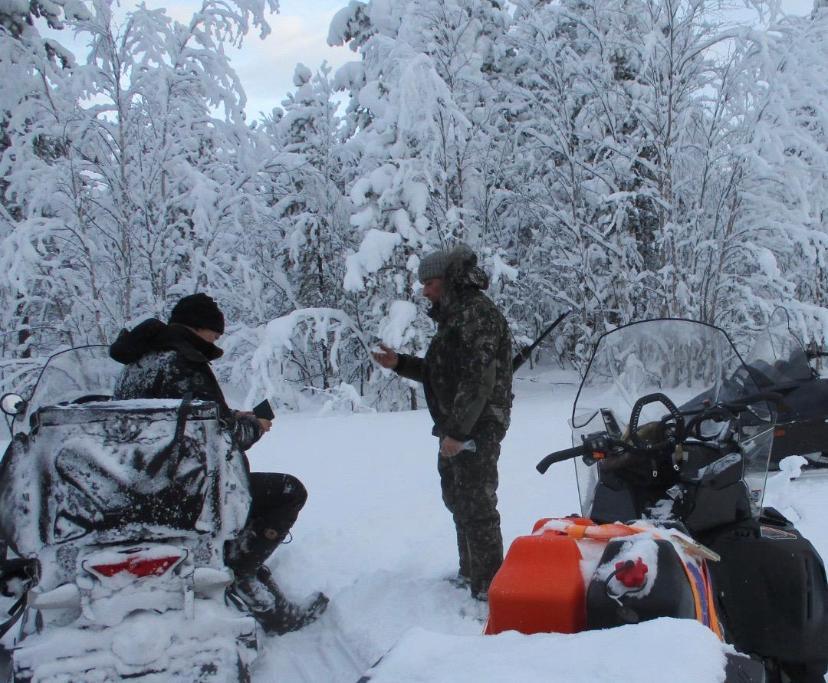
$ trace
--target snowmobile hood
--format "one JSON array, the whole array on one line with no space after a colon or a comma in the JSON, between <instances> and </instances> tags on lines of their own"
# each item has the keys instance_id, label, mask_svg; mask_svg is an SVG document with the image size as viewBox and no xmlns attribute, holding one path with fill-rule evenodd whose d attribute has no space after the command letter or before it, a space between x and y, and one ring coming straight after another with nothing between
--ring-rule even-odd
<instances>
[{"instance_id":1,"label":"snowmobile hood","mask_svg":"<svg viewBox=\"0 0 828 683\"><path fill-rule=\"evenodd\" d=\"M109 353L111 358L125 365L135 362L148 353L159 351L175 351L183 355L187 360L204 363L217 359L223 355L222 349L203 339L186 327L178 324L167 324L155 318L151 318L144 321L131 330L123 329L114 343L110 346Z\"/></svg>"}]
</instances>

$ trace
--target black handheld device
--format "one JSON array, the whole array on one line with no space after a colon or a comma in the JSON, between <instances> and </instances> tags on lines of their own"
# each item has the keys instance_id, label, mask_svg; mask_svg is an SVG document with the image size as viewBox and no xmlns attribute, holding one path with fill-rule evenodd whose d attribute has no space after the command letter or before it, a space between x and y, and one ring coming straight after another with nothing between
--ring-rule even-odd
<instances>
[{"instance_id":1,"label":"black handheld device","mask_svg":"<svg viewBox=\"0 0 828 683\"><path fill-rule=\"evenodd\" d=\"M275 416L271 405L267 399L265 399L254 407L252 411L255 416L260 419L273 420Z\"/></svg>"}]
</instances>

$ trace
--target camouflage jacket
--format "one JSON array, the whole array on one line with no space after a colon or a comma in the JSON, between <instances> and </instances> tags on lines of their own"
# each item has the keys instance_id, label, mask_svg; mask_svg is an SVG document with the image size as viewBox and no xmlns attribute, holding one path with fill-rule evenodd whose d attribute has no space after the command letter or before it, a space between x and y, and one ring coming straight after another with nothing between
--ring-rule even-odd
<instances>
[{"instance_id":1,"label":"camouflage jacket","mask_svg":"<svg viewBox=\"0 0 828 683\"><path fill-rule=\"evenodd\" d=\"M509 427L512 398L512 351L510 333L506 321L493 302L480 291L488 286L488 279L483 271L476 266L476 258L471 252L467 258L453 261L445 273L442 299L429 313L439 325L424 358L400 354L396 372L403 377L423 382L427 404L438 436L449 436L462 441L472 438L501 441Z\"/></svg>"},{"instance_id":2,"label":"camouflage jacket","mask_svg":"<svg viewBox=\"0 0 828 683\"><path fill-rule=\"evenodd\" d=\"M113 399L163 398L182 398L190 392L192 399L217 402L221 420L231 432L240 449L247 449L261 437L262 431L257 418L239 414L229 408L209 362L221 356L222 350L199 337L186 327L176 324L168 325L156 319L148 319L129 331L124 328L110 348L110 356L115 360L126 365L116 384Z\"/></svg>"}]
</instances>

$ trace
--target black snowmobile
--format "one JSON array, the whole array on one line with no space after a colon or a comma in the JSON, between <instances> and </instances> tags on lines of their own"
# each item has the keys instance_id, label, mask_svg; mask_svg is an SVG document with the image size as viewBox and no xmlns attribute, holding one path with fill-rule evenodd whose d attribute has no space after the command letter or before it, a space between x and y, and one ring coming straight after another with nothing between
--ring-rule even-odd
<instances>
[{"instance_id":1,"label":"black snowmobile","mask_svg":"<svg viewBox=\"0 0 828 683\"><path fill-rule=\"evenodd\" d=\"M587 629L609 628L665 616L698 620L742 654L728 656L727 681L750 683L821 683L828 667L828 588L824 565L813 546L778 511L762 506L779 394L761 389L726 334L716 327L688 320L662 319L630 324L601 336L577 396L572 414L573 448L550 454L536 466L542 474L554 463L575 458L582 517L538 520L531 535L516 538L490 588L487 634L505 631L574 633Z\"/></svg>"},{"instance_id":2,"label":"black snowmobile","mask_svg":"<svg viewBox=\"0 0 828 683\"><path fill-rule=\"evenodd\" d=\"M216 404L189 400L109 401L120 366L109 358L106 346L77 348L53 356L44 368L28 401L9 393L0 402L11 421L12 440L0 464L0 535L5 545L0 567L0 592L16 601L2 630L13 634L10 681L152 681L171 680L212 682L249 681L249 666L257 654L257 625L250 615L225 599L225 590L234 577L224 562L224 543L240 532L249 508L248 477L243 455L219 422Z\"/></svg>"},{"instance_id":3,"label":"black snowmobile","mask_svg":"<svg viewBox=\"0 0 828 683\"><path fill-rule=\"evenodd\" d=\"M776 402L777 418L770 464L772 469L778 469L781 460L788 456L797 455L807 458L809 470L828 469L828 378L823 378L811 364L825 354L813 350L807 351L803 344L791 330L787 312L779 307L774 313L766 330L759 335L753 349L748 354L747 364L754 381L761 389L779 393L782 397Z\"/></svg>"},{"instance_id":4,"label":"black snowmobile","mask_svg":"<svg viewBox=\"0 0 828 683\"><path fill-rule=\"evenodd\" d=\"M775 407L777 415L773 446L770 459L770 469L777 470L782 459L791 456L803 456L808 462L807 469L811 472L821 469L828 471L828 378L824 379L811 363L823 354L807 350L791 329L788 314L783 308L777 308L765 329L757 336L751 349L747 352L745 365L741 366L725 382L725 386L732 385L731 391L740 391L739 387L747 377L752 386L779 394ZM706 392L683 405L681 409L692 409L711 399Z\"/></svg>"}]
</instances>

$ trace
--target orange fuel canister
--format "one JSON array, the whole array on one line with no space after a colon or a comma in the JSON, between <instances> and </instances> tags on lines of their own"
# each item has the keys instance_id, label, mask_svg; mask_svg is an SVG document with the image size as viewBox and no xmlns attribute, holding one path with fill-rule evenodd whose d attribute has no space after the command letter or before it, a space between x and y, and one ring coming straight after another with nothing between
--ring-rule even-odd
<instances>
[{"instance_id":1,"label":"orange fuel canister","mask_svg":"<svg viewBox=\"0 0 828 683\"><path fill-rule=\"evenodd\" d=\"M512 544L499 571L494 578L489 591L489 616L485 630L485 634L494 634L509 630L515 630L525 634L544 632L575 633L585 629L586 617L585 597L586 591L580 565L581 554L576 540L568 535L551 530L517 538ZM537 530L546 520L541 520L536 527Z\"/></svg>"}]
</instances>

